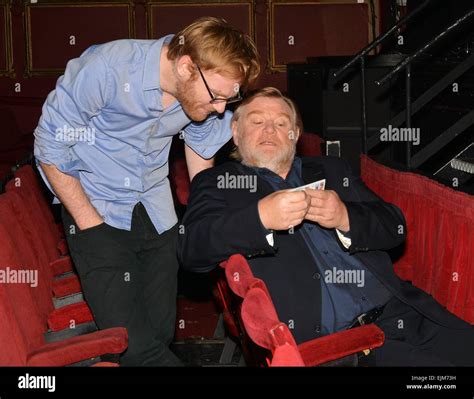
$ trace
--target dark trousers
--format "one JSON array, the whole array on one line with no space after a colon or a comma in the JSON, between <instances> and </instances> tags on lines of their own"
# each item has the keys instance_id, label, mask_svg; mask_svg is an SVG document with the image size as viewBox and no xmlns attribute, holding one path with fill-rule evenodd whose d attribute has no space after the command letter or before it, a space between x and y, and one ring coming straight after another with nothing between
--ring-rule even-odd
<instances>
[{"instance_id":1,"label":"dark trousers","mask_svg":"<svg viewBox=\"0 0 474 399\"><path fill-rule=\"evenodd\" d=\"M376 366L420 366L424 367L461 366L474 366L474 327L466 324L467 329L453 329L437 324L396 298L392 298L386 306L382 314L375 322L385 333L385 342L383 346L374 350L373 355Z\"/></svg>"},{"instance_id":2,"label":"dark trousers","mask_svg":"<svg viewBox=\"0 0 474 399\"><path fill-rule=\"evenodd\" d=\"M176 312L177 280L178 262L176 256L177 225L162 234L158 234L142 204L138 202L133 211L131 231L118 229L104 223L89 229L79 230L68 212L63 208L62 216L71 255L80 278L85 298L91 309L99 329L114 327L125 327L128 331L128 348L121 358L121 366L178 366L182 363L168 348L174 335Z\"/></svg>"}]
</instances>

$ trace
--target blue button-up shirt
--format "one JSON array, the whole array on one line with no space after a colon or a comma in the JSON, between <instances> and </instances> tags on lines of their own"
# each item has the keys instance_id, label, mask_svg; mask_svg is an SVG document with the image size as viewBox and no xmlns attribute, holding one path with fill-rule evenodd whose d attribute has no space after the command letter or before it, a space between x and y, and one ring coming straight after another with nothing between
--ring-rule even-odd
<instances>
[{"instance_id":1,"label":"blue button-up shirt","mask_svg":"<svg viewBox=\"0 0 474 399\"><path fill-rule=\"evenodd\" d=\"M386 304L392 295L388 290L357 258L341 248L333 231L321 227L317 224L306 221L302 223L301 233L314 260L315 268L315 274L309 277L321 282L322 305L321 335L327 335L348 328L356 317L372 309ZM276 190L295 188L305 184L302 178L302 163L300 158L295 157L292 167L285 180L273 172L265 168L254 168L258 174Z\"/></svg>"},{"instance_id":2,"label":"blue button-up shirt","mask_svg":"<svg viewBox=\"0 0 474 399\"><path fill-rule=\"evenodd\" d=\"M55 89L47 97L38 126L35 131L35 160L48 164L53 164L62 172L78 178L91 203L108 224L121 229L130 230L133 209L137 202L142 202L158 232L162 233L177 223L168 176L168 158L173 136L180 133L186 144L205 159L211 158L231 137L230 121L232 114L229 110L218 117L214 114L202 123L191 122L177 101L166 108L162 106L163 91L160 86L160 56L163 45L171 40L172 34L157 40L120 40L90 47L78 58L68 62L64 75L59 78ZM51 187L42 173L47 185Z\"/></svg>"}]
</instances>

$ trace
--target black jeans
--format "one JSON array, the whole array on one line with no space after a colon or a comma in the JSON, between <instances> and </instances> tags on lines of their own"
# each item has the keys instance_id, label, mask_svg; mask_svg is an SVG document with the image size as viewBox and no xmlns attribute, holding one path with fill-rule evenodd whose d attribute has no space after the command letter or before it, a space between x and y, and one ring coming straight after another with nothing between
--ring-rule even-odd
<instances>
[{"instance_id":1,"label":"black jeans","mask_svg":"<svg viewBox=\"0 0 474 399\"><path fill-rule=\"evenodd\" d=\"M465 322L467 329L452 329L435 323L395 297L386 305L382 314L375 322L385 333L385 342L383 346L373 351L376 366L415 366L428 367L435 366L439 367L448 366L474 366L474 327Z\"/></svg>"},{"instance_id":2,"label":"black jeans","mask_svg":"<svg viewBox=\"0 0 474 399\"><path fill-rule=\"evenodd\" d=\"M177 225L162 234L158 234L142 204L138 202L133 211L131 231L118 229L104 223L86 230L79 230L71 216L63 206L62 216L71 255L80 278L85 298L91 309L99 329L114 327L125 327L128 331L128 348L121 358L121 366L177 366L182 365L179 360L168 348L174 335L176 312L177 280L178 263L176 255Z\"/></svg>"}]
</instances>

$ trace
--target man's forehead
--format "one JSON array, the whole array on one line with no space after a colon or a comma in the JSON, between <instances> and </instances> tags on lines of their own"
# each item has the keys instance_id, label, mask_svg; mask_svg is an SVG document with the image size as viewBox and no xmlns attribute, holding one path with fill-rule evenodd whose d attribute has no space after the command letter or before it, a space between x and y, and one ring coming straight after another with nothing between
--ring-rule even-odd
<instances>
[{"instance_id":1,"label":"man's forehead","mask_svg":"<svg viewBox=\"0 0 474 399\"><path fill-rule=\"evenodd\" d=\"M287 103L282 99L277 97L257 97L252 100L246 105L248 112L252 112L253 110L257 110L261 111L271 110L276 112L280 112L291 113L291 110ZM264 109L262 110L262 103L266 103Z\"/></svg>"},{"instance_id":2,"label":"man's forehead","mask_svg":"<svg viewBox=\"0 0 474 399\"><path fill-rule=\"evenodd\" d=\"M291 110L287 103L283 100L279 98L265 97L258 97L245 105L245 110L247 115L268 113L268 111L272 111L276 113L281 114L290 118ZM262 107L262 102L266 103L264 107Z\"/></svg>"},{"instance_id":3,"label":"man's forehead","mask_svg":"<svg viewBox=\"0 0 474 399\"><path fill-rule=\"evenodd\" d=\"M262 115L268 113L266 110L256 109L258 110L249 111L247 114L247 116L256 115ZM285 112L281 111L283 112L277 112L277 116L283 116L289 118L287 119L291 119L289 114Z\"/></svg>"}]
</instances>

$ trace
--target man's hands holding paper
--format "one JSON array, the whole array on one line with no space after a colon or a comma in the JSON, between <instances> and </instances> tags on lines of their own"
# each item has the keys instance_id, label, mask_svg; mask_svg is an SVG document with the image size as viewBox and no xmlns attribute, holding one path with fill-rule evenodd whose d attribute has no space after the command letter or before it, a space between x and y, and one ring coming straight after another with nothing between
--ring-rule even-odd
<instances>
[{"instance_id":1,"label":"man's hands holding paper","mask_svg":"<svg viewBox=\"0 0 474 399\"><path fill-rule=\"evenodd\" d=\"M258 204L258 209L261 221L265 228L269 230L286 230L301 223L306 216L310 203L310 198L305 191L300 191L282 190L273 193L260 200Z\"/></svg>"},{"instance_id":2,"label":"man's hands holding paper","mask_svg":"<svg viewBox=\"0 0 474 399\"><path fill-rule=\"evenodd\" d=\"M285 230L298 225L305 219L317 223L323 227L330 228L335 228L345 233L350 230L347 208L336 192L331 190L325 191L324 186L325 180L311 183L311 184L294 189L277 191L260 200L258 204L259 215L263 225L269 230Z\"/></svg>"},{"instance_id":3,"label":"man's hands holding paper","mask_svg":"<svg viewBox=\"0 0 474 399\"><path fill-rule=\"evenodd\" d=\"M350 229L348 213L345 205L336 192L332 190L327 191L323 190L306 189L305 191L310 199L310 205L306 214L305 219L318 223L321 226L327 228L335 228L343 232L348 232Z\"/></svg>"}]
</instances>

